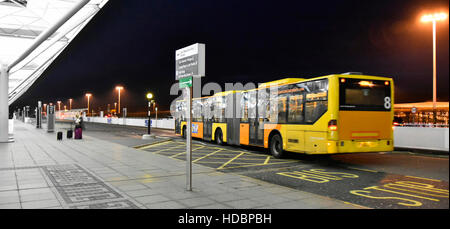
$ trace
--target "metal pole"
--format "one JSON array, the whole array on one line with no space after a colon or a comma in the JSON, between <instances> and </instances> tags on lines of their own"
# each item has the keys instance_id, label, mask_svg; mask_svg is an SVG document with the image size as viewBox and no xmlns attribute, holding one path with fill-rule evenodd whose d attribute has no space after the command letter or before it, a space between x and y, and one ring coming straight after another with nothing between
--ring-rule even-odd
<instances>
[{"instance_id":1,"label":"metal pole","mask_svg":"<svg viewBox=\"0 0 450 229\"><path fill-rule=\"evenodd\" d=\"M118 109L120 115L120 89L118 89Z\"/></svg>"},{"instance_id":2,"label":"metal pole","mask_svg":"<svg viewBox=\"0 0 450 229\"><path fill-rule=\"evenodd\" d=\"M186 176L186 187L187 191L192 191L192 133L191 129L192 125L191 115L192 111L192 86L187 88L186 87L187 112L186 117L187 121L186 136Z\"/></svg>"},{"instance_id":3,"label":"metal pole","mask_svg":"<svg viewBox=\"0 0 450 229\"><path fill-rule=\"evenodd\" d=\"M149 100L148 105L148 135L152 134L151 133L151 103Z\"/></svg>"},{"instance_id":4,"label":"metal pole","mask_svg":"<svg viewBox=\"0 0 450 229\"><path fill-rule=\"evenodd\" d=\"M86 96L88 97L88 102L87 100L88 104L88 109L87 113L89 116L90 111L90 107L89 104L90 100L90 96Z\"/></svg>"},{"instance_id":5,"label":"metal pole","mask_svg":"<svg viewBox=\"0 0 450 229\"><path fill-rule=\"evenodd\" d=\"M436 20L433 20L433 122L435 125L437 120L436 117L436 109L437 105L436 104L437 100L436 89Z\"/></svg>"},{"instance_id":6,"label":"metal pole","mask_svg":"<svg viewBox=\"0 0 450 229\"><path fill-rule=\"evenodd\" d=\"M42 120L42 102L40 101L38 101L38 105L36 115L36 128L42 128L42 124L41 126Z\"/></svg>"}]
</instances>

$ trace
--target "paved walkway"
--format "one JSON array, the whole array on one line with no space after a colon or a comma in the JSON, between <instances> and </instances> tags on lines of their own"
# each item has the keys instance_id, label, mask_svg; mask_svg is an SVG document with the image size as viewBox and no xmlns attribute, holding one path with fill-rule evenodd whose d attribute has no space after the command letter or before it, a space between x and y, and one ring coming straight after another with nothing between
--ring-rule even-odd
<instances>
[{"instance_id":1,"label":"paved walkway","mask_svg":"<svg viewBox=\"0 0 450 229\"><path fill-rule=\"evenodd\" d=\"M150 208L155 209L191 208L214 209L283 208L314 208L359 208L344 202L238 175L218 172L211 168L193 164L193 191L185 191L185 162L95 138L85 135L83 140L70 140L56 141L56 133L47 133L42 129L38 130L34 126L15 121L15 143L0 144L0 208Z\"/></svg>"}]
</instances>

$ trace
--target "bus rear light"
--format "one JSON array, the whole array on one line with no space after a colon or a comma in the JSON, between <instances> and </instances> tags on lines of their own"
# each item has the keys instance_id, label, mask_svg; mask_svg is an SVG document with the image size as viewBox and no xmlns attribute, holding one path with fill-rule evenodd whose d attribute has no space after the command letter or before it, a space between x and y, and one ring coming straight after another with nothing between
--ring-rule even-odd
<instances>
[{"instance_id":1,"label":"bus rear light","mask_svg":"<svg viewBox=\"0 0 450 229\"><path fill-rule=\"evenodd\" d=\"M328 127L330 131L337 131L338 127L337 126L337 120L330 120L328 123Z\"/></svg>"}]
</instances>

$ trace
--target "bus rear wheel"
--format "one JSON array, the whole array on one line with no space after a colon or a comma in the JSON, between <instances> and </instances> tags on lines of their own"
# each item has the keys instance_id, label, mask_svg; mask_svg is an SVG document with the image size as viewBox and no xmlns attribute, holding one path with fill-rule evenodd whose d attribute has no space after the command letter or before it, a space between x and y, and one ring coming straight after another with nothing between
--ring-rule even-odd
<instances>
[{"instance_id":1,"label":"bus rear wheel","mask_svg":"<svg viewBox=\"0 0 450 229\"><path fill-rule=\"evenodd\" d=\"M216 144L221 145L223 144L223 134L221 130L222 129L217 129L216 133L215 134L215 138Z\"/></svg>"},{"instance_id":2,"label":"bus rear wheel","mask_svg":"<svg viewBox=\"0 0 450 229\"><path fill-rule=\"evenodd\" d=\"M275 134L271 139L270 141L269 148L271 154L276 158L282 158L283 156L283 145L281 136L279 134Z\"/></svg>"}]
</instances>

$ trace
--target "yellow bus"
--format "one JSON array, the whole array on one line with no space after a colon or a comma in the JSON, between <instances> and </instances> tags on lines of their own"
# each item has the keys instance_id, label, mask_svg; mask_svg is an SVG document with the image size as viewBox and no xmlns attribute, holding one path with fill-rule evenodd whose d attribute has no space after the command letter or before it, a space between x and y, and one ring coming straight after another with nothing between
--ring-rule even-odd
<instances>
[{"instance_id":1,"label":"yellow bus","mask_svg":"<svg viewBox=\"0 0 450 229\"><path fill-rule=\"evenodd\" d=\"M212 141L220 144L257 146L267 148L274 157L278 158L282 157L285 151L310 154L326 154L393 151L394 84L392 78L365 75L358 73L345 73L324 76L310 79L294 78L288 78L261 84L258 88L250 90L221 92L208 97L193 99L192 107L193 111L192 136L196 138ZM186 126L185 113L186 109L184 100L176 101L175 130L176 134L185 136Z\"/></svg>"}]
</instances>

